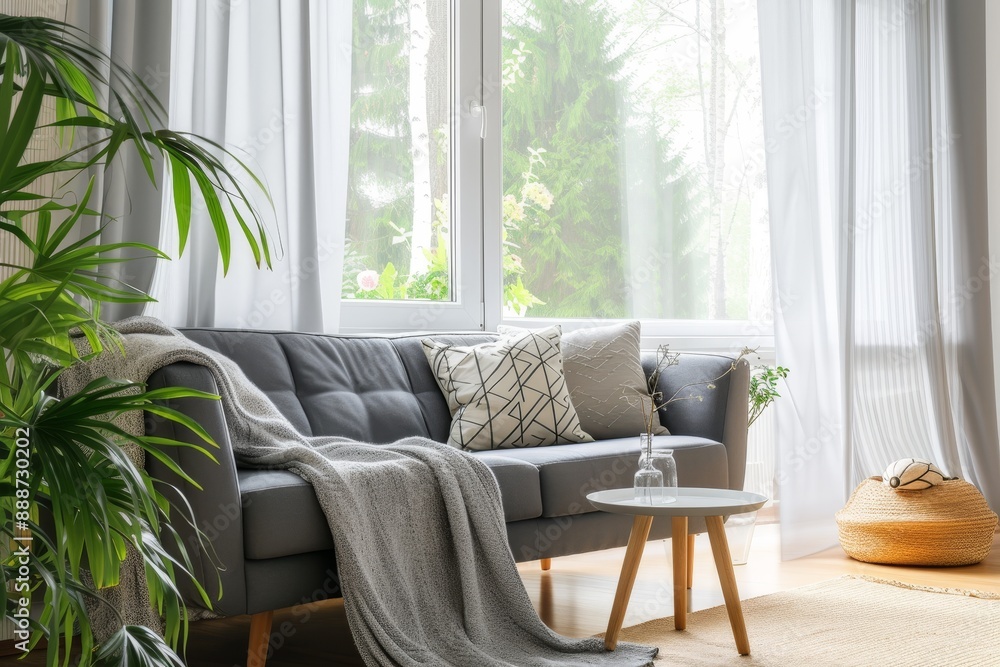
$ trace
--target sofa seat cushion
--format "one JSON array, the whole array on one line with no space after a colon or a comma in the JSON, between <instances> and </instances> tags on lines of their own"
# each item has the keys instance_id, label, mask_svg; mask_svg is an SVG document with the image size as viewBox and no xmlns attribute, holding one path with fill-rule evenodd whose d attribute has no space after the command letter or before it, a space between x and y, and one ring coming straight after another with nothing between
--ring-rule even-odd
<instances>
[{"instance_id":1,"label":"sofa seat cushion","mask_svg":"<svg viewBox=\"0 0 1000 667\"><path fill-rule=\"evenodd\" d=\"M245 556L249 559L266 559L332 549L333 541L326 518L313 491L312 485L297 475L287 470L267 470L239 469L238 476L243 513Z\"/></svg>"},{"instance_id":2,"label":"sofa seat cushion","mask_svg":"<svg viewBox=\"0 0 1000 667\"><path fill-rule=\"evenodd\" d=\"M515 458L534 465L539 471L543 517L557 517L597 511L586 499L587 494L600 490L630 487L633 483L633 477L638 467L639 438L631 437L576 444L527 449L494 450L490 456ZM717 488L728 488L728 464L726 448L721 443L700 437L671 435L655 437L655 449L673 449L678 469L679 486Z\"/></svg>"},{"instance_id":3,"label":"sofa seat cushion","mask_svg":"<svg viewBox=\"0 0 1000 667\"><path fill-rule=\"evenodd\" d=\"M487 464L496 478L500 488L505 520L507 522L518 521L542 516L543 507L540 487L539 470L535 465L519 459L510 457L495 456L493 451L469 453Z\"/></svg>"},{"instance_id":4,"label":"sofa seat cushion","mask_svg":"<svg viewBox=\"0 0 1000 667\"><path fill-rule=\"evenodd\" d=\"M245 555L249 559L267 559L331 549L333 544L327 521L310 484L294 473L283 470L265 470L241 469L238 473L243 514ZM487 451L480 458L492 469L500 487L505 518L507 522L541 517L542 509L538 467L521 460L491 456ZM229 519L220 514L220 521Z\"/></svg>"}]
</instances>

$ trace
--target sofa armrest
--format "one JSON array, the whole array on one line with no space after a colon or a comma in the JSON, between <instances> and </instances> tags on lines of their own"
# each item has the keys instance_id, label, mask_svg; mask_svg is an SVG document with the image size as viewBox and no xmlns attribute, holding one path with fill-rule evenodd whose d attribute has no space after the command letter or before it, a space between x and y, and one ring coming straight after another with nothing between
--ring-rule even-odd
<instances>
[{"instance_id":1,"label":"sofa armrest","mask_svg":"<svg viewBox=\"0 0 1000 667\"><path fill-rule=\"evenodd\" d=\"M741 359L731 373L715 382L716 389L709 389L703 385L684 390L679 396L691 394L700 395L703 399L678 401L660 410L660 421L673 434L703 437L723 443L727 450L729 489L742 490L745 474L747 449L749 377L750 366L746 359ZM734 359L728 356L696 353L681 353L678 364L661 373L659 388L668 399L686 384L703 381L718 377L729 369ZM655 353L643 353L642 363L647 376L654 370L656 362Z\"/></svg>"},{"instance_id":2,"label":"sofa armrest","mask_svg":"<svg viewBox=\"0 0 1000 667\"><path fill-rule=\"evenodd\" d=\"M183 471L202 486L201 490L181 479L153 457L147 457L147 470L159 483L159 488L171 501L183 506L172 486L182 494L193 511L194 520L214 549L214 557L200 549L194 530L185 520L178 520L170 523L184 541L193 566L193 574L206 589L213 603L213 610L227 616L247 613L242 509L235 460L223 410L219 401L191 398L164 401L166 405L191 417L208 432L220 447L210 450L218 463L198 451L185 447L165 447L165 451ZM204 366L179 361L154 372L148 380L148 388L183 387L215 394L219 392L214 377ZM189 430L174 422L146 414L146 434L202 445L203 441ZM201 606L200 598L190 582L180 581L179 585L189 603ZM218 599L220 581L223 597Z\"/></svg>"}]
</instances>

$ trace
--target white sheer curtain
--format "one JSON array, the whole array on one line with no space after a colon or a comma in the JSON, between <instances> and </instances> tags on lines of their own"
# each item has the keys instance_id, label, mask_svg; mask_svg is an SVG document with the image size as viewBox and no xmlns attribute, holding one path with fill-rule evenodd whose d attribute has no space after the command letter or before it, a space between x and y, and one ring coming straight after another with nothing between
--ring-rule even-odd
<instances>
[{"instance_id":1,"label":"white sheer curtain","mask_svg":"<svg viewBox=\"0 0 1000 667\"><path fill-rule=\"evenodd\" d=\"M57 16L87 32L96 45L110 52L116 61L136 72L148 88L165 106L168 101L168 77L170 69L170 32L162 27L170 24L170 3L151 3L138 0L72 0L65 3L65 15ZM99 240L105 244L126 241L157 245L159 238L162 194L149 180L138 154L128 148L106 169L96 168L79 180L72 189L81 193L86 187L86 178L95 178L94 196L88 204L117 221L104 228ZM101 271L143 290L149 290L157 262L145 252L129 250L123 253L133 259L128 263L106 265ZM104 304L102 315L109 321L141 313L142 304ZM162 160L154 155L153 170L158 180L163 176ZM60 3L35 3L35 10L55 8ZM107 100L108 90L103 86L96 91L100 98ZM97 230L98 221L94 220L92 228L81 230L87 233Z\"/></svg>"},{"instance_id":2,"label":"white sheer curtain","mask_svg":"<svg viewBox=\"0 0 1000 667\"><path fill-rule=\"evenodd\" d=\"M188 247L182 260L160 264L151 293L160 301L146 310L170 324L334 332L338 329L347 187L352 30L351 3L316 0L260 0L229 4L205 0L175 0L173 4L172 51L169 115L171 129L194 131L232 148L263 175L273 199L277 228L272 240L281 244L273 271L257 270L239 229L233 229L233 260L224 279L206 210L195 208ZM173 220L162 225L161 247L175 255L178 241Z\"/></svg>"},{"instance_id":3,"label":"white sheer curtain","mask_svg":"<svg viewBox=\"0 0 1000 667\"><path fill-rule=\"evenodd\" d=\"M995 509L1000 503L1000 466L989 316L989 280L994 270L987 253L986 220L975 213L986 189L969 186L980 181L978 156L962 133L973 135L980 129L957 124L964 105L976 105L979 98L957 94L953 83L962 58L953 8L943 0L914 3L903 0L758 0L775 297L777 362L792 369L787 396L776 404L783 557L795 558L837 543L834 515L854 486L898 457L924 456L980 487Z\"/></svg>"}]
</instances>

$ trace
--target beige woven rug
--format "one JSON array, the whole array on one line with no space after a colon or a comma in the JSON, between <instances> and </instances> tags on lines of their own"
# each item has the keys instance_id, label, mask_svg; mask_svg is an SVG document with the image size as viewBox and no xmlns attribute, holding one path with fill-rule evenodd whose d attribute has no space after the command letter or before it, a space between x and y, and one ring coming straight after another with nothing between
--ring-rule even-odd
<instances>
[{"instance_id":1,"label":"beige woven rug","mask_svg":"<svg viewBox=\"0 0 1000 667\"><path fill-rule=\"evenodd\" d=\"M921 587L867 577L844 577L742 602L751 645L751 656L738 656L724 606L689 614L686 631L674 631L672 618L655 620L623 630L620 640L655 645L661 649L656 662L664 665L737 666L877 666L1000 666L1000 594L965 590Z\"/></svg>"}]
</instances>

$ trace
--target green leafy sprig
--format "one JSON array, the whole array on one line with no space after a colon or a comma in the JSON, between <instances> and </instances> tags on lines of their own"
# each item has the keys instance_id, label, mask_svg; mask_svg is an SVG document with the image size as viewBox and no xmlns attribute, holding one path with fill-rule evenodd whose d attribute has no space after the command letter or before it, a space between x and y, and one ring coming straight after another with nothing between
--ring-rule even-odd
<instances>
[{"instance_id":1,"label":"green leafy sprig","mask_svg":"<svg viewBox=\"0 0 1000 667\"><path fill-rule=\"evenodd\" d=\"M759 365L752 368L749 389L749 416L748 425L752 425L761 415L768 406L781 396L777 389L780 380L786 379L790 371L787 367L778 366Z\"/></svg>"}]
</instances>

